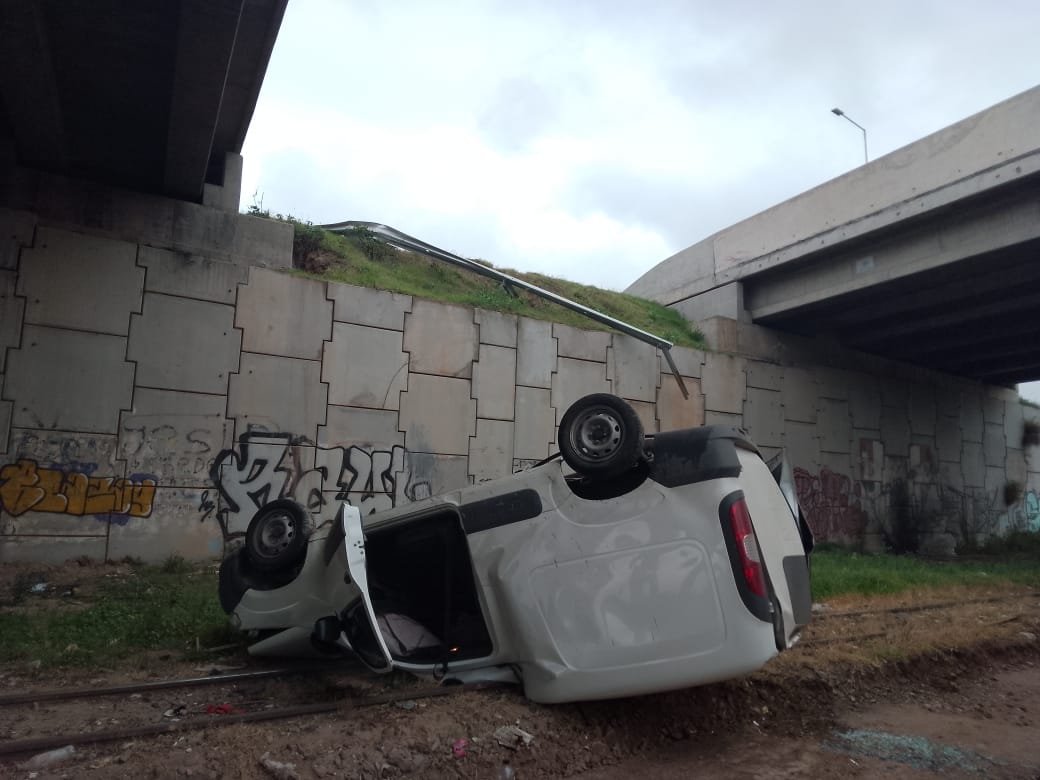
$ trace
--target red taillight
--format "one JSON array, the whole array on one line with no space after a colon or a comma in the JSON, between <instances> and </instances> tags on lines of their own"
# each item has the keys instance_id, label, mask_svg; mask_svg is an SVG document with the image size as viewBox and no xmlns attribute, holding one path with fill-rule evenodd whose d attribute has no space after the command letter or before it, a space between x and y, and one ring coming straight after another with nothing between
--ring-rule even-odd
<instances>
[{"instance_id":1,"label":"red taillight","mask_svg":"<svg viewBox=\"0 0 1040 780\"><path fill-rule=\"evenodd\" d=\"M749 589L756 596L765 597L767 591L764 571L749 512L745 500L741 498L733 503L730 509L729 515L744 578Z\"/></svg>"}]
</instances>

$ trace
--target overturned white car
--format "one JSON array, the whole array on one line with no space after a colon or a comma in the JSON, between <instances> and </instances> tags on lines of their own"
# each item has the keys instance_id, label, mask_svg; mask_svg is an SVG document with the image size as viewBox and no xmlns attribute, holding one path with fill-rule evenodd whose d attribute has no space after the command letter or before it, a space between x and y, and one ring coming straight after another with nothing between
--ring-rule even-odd
<instances>
[{"instance_id":1,"label":"overturned white car","mask_svg":"<svg viewBox=\"0 0 1040 780\"><path fill-rule=\"evenodd\" d=\"M625 696L703 684L752 672L794 642L811 615L809 564L812 536L799 511L789 470L781 458L770 468L742 429L710 426L644 436L637 414L620 398L598 393L575 402L560 422L560 455L524 472L364 517L346 502L334 521L307 534L305 509L281 500L262 507L250 523L244 546L224 560L220 574L220 602L236 626L251 633L253 654L341 653L355 656L376 672L400 669L447 680L516 679L533 701L553 702Z\"/></svg>"}]
</instances>

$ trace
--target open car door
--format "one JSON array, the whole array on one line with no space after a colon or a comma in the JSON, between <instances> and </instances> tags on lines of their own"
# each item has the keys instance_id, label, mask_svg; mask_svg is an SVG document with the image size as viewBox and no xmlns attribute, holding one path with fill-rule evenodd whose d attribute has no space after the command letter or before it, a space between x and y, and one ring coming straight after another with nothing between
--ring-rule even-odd
<instances>
[{"instance_id":1,"label":"open car door","mask_svg":"<svg viewBox=\"0 0 1040 780\"><path fill-rule=\"evenodd\" d=\"M349 575L360 592L359 597L344 609L341 622L344 634L351 648L363 663L375 672L386 673L392 670L391 655L379 628L370 593L366 560L365 538L359 509L344 502L341 512L345 549Z\"/></svg>"}]
</instances>

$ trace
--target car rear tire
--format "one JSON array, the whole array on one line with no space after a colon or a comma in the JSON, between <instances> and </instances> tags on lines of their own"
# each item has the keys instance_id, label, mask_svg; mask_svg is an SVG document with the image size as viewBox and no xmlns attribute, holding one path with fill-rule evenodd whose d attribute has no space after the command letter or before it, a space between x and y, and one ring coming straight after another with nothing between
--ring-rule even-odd
<instances>
[{"instance_id":1,"label":"car rear tire","mask_svg":"<svg viewBox=\"0 0 1040 780\"><path fill-rule=\"evenodd\" d=\"M260 508L251 521L246 532L244 549L248 562L255 571L269 573L292 568L302 560L306 550L308 534L306 510L294 501L284 499L271 502Z\"/></svg>"},{"instance_id":2,"label":"car rear tire","mask_svg":"<svg viewBox=\"0 0 1040 780\"><path fill-rule=\"evenodd\" d=\"M610 394L601 393L586 396L573 403L561 420L558 441L563 460L576 472L585 476L603 478L615 477L633 467L642 456L644 441L642 424L634 409L622 399Z\"/></svg>"}]
</instances>

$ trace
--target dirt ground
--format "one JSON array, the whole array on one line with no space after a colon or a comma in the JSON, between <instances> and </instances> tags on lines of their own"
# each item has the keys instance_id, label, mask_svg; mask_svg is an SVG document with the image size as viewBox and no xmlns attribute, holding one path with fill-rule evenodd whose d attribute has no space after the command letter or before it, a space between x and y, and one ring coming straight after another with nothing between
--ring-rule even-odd
<instances>
[{"instance_id":1,"label":"dirt ground","mask_svg":"<svg viewBox=\"0 0 1040 780\"><path fill-rule=\"evenodd\" d=\"M381 678L356 669L340 668L279 680L0 708L0 742L205 717L216 725L205 730L82 747L64 761L44 767L31 767L24 756L0 761L0 776L30 778L332 778L431 777L494 778L507 758L518 778L726 777L741 778L827 776L917 778L946 777L1040 778L1040 594L1011 586L919 592L891 598L840 598L823 604L800 644L751 677L720 684L633 699L551 706L535 705L513 691L470 692L439 699L414 699L357 710L269 723L218 726L220 714L205 714L214 704L245 711L383 692L418 693L427 686L404 675ZM0 669L0 696L26 690L195 676L236 667L261 668L245 655L214 656L211 662L185 661L164 652L123 659L113 669L42 671L26 667ZM514 725L533 737L530 744L502 744L495 731ZM82 601L94 588L82 571L73 571ZM48 581L61 584L62 570L49 571ZM454 754L453 743L465 739L461 757ZM99 566L97 577L114 573Z\"/></svg>"}]
</instances>

